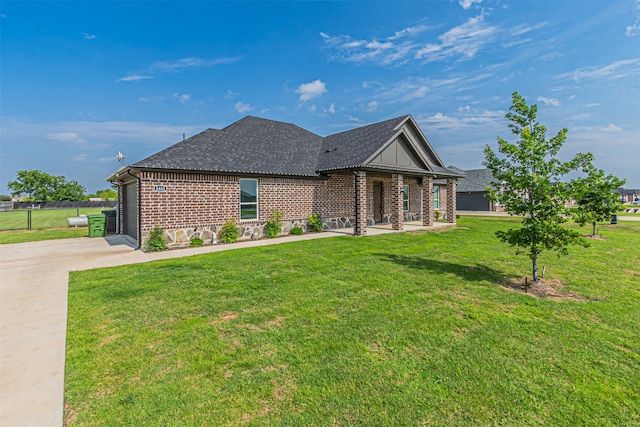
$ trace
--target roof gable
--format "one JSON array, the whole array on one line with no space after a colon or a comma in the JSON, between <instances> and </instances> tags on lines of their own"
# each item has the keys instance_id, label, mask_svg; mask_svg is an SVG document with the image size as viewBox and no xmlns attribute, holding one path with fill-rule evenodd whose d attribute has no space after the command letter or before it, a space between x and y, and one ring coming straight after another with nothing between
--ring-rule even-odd
<instances>
[{"instance_id":1,"label":"roof gable","mask_svg":"<svg viewBox=\"0 0 640 427\"><path fill-rule=\"evenodd\" d=\"M377 164L389 166L396 166L419 169L427 169L427 167L417 154L403 135L401 135L393 140L380 151L369 161L366 163L373 164Z\"/></svg>"}]
</instances>

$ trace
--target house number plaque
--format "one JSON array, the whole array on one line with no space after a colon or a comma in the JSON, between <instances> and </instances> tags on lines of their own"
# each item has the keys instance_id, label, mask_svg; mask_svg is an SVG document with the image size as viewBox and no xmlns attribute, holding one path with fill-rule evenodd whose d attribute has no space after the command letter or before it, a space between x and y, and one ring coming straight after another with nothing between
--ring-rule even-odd
<instances>
[{"instance_id":1,"label":"house number plaque","mask_svg":"<svg viewBox=\"0 0 640 427\"><path fill-rule=\"evenodd\" d=\"M163 192L168 190L168 187L166 186L154 186L154 191L163 191Z\"/></svg>"}]
</instances>

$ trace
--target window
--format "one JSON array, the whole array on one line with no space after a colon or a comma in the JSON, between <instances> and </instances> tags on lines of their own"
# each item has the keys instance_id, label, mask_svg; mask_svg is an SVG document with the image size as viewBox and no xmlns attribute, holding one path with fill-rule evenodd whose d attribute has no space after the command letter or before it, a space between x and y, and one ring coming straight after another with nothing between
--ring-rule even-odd
<instances>
[{"instance_id":1,"label":"window","mask_svg":"<svg viewBox=\"0 0 640 427\"><path fill-rule=\"evenodd\" d=\"M404 211L408 211L409 209L409 186L407 185L403 185L403 209Z\"/></svg>"},{"instance_id":2,"label":"window","mask_svg":"<svg viewBox=\"0 0 640 427\"><path fill-rule=\"evenodd\" d=\"M254 179L240 179L240 220L253 220L258 218L258 203L257 199L258 193L258 182Z\"/></svg>"},{"instance_id":3,"label":"window","mask_svg":"<svg viewBox=\"0 0 640 427\"><path fill-rule=\"evenodd\" d=\"M434 209L439 209L439 186L435 186L433 187L434 195Z\"/></svg>"}]
</instances>

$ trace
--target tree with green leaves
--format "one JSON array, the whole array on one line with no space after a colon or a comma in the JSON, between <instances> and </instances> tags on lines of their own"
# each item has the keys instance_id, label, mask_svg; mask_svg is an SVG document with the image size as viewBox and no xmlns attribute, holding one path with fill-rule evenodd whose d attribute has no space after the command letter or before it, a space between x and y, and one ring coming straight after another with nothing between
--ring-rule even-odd
<instances>
[{"instance_id":1,"label":"tree with green leaves","mask_svg":"<svg viewBox=\"0 0 640 427\"><path fill-rule=\"evenodd\" d=\"M566 206L571 197L569 186L562 182L562 178L569 173L589 164L593 156L589 154L578 154L571 161L561 162L557 156L566 139L567 129L561 129L555 137L547 139L546 128L537 121L537 105L528 106L525 99L515 91L512 95L512 104L506 117L511 123L507 127L520 139L515 143L510 143L498 136L498 151L505 157L500 157L488 146L484 149L485 157L484 165L492 172L494 179L489 194L492 201L500 203L509 214L522 216L522 227L499 231L495 234L502 241L516 247L516 254L526 253L531 260L533 281L539 281L538 268L538 258L545 250L555 251L559 256L568 254L568 246L572 244L586 245L586 241L578 233L563 226L567 221L569 211Z\"/></svg>"},{"instance_id":2,"label":"tree with green leaves","mask_svg":"<svg viewBox=\"0 0 640 427\"><path fill-rule=\"evenodd\" d=\"M62 176L53 176L38 170L23 170L17 172L15 181L11 181L7 183L7 187L13 196L26 195L30 200L39 202L54 201L69 201L82 200L86 189L75 180L68 181Z\"/></svg>"},{"instance_id":3,"label":"tree with green leaves","mask_svg":"<svg viewBox=\"0 0 640 427\"><path fill-rule=\"evenodd\" d=\"M624 208L619 195L613 191L621 187L627 182L611 174L605 175L604 171L595 167L589 163L582 171L587 174L586 177L578 178L571 181L570 185L577 207L574 211L574 215L576 222L582 226L588 224L592 224L592 236L596 236L597 232L597 223L609 220L613 214Z\"/></svg>"}]
</instances>

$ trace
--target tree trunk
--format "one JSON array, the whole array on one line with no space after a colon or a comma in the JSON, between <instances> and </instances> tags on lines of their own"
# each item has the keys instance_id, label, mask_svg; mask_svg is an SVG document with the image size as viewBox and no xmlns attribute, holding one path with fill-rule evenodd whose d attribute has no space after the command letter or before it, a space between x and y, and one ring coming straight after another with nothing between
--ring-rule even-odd
<instances>
[{"instance_id":1,"label":"tree trunk","mask_svg":"<svg viewBox=\"0 0 640 427\"><path fill-rule=\"evenodd\" d=\"M534 283L539 281L538 272L537 259L537 255L535 255L532 259L532 273Z\"/></svg>"},{"instance_id":2,"label":"tree trunk","mask_svg":"<svg viewBox=\"0 0 640 427\"><path fill-rule=\"evenodd\" d=\"M596 235L597 227L597 222L593 222L593 227L592 234L595 238Z\"/></svg>"}]
</instances>

